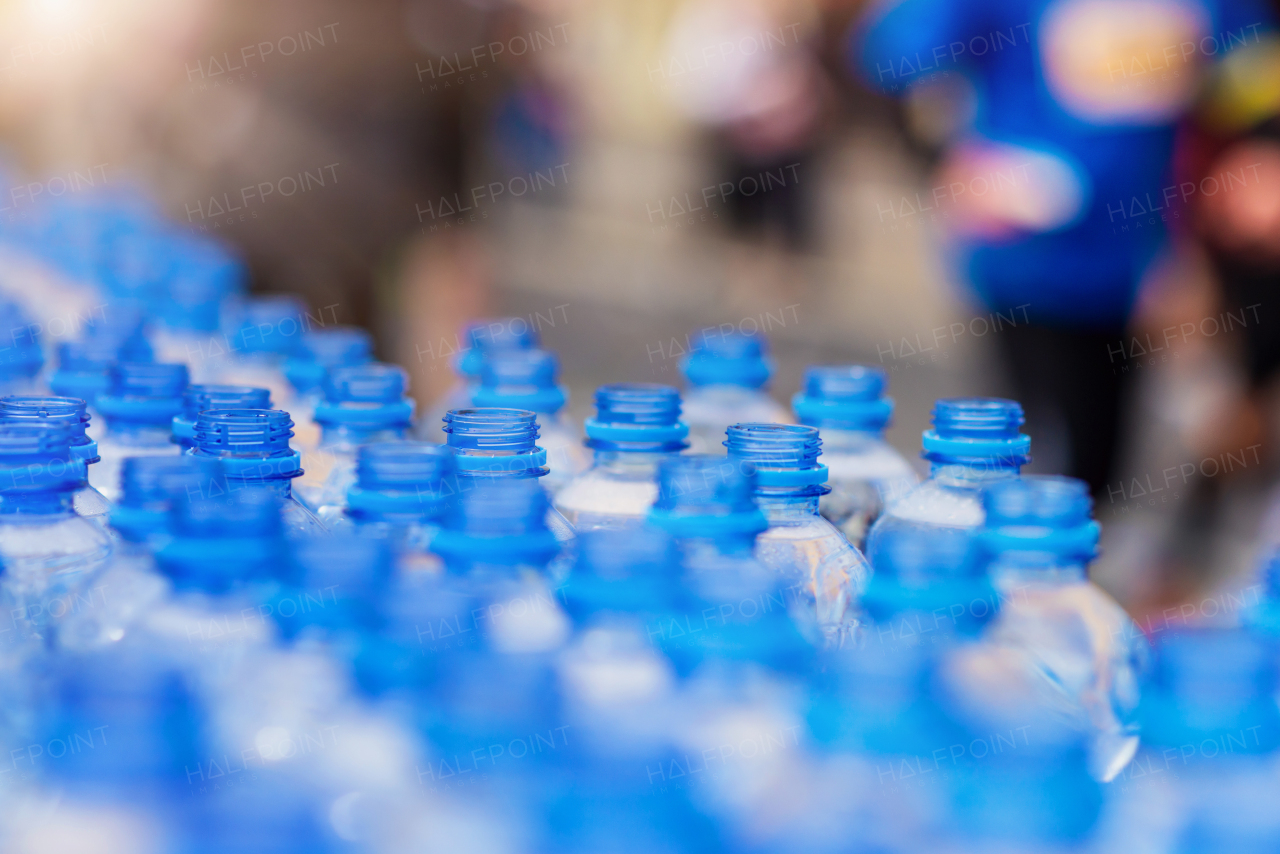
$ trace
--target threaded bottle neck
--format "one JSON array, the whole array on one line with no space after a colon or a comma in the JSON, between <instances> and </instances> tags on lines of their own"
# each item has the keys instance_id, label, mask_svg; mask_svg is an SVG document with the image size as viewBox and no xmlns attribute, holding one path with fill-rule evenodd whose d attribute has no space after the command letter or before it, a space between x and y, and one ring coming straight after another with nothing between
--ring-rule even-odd
<instances>
[{"instance_id":1,"label":"threaded bottle neck","mask_svg":"<svg viewBox=\"0 0 1280 854\"><path fill-rule=\"evenodd\" d=\"M672 453L688 448L688 427L680 421L681 401L679 391L669 386L653 384L613 384L598 388L595 397L597 415L586 422L587 445L599 451L626 451Z\"/></svg>"},{"instance_id":2,"label":"threaded bottle neck","mask_svg":"<svg viewBox=\"0 0 1280 854\"><path fill-rule=\"evenodd\" d=\"M793 409L800 423L809 426L840 430L883 432L893 414L894 402L884 394L888 379L882 368L855 365L845 366L816 366L807 368L803 391L793 398Z\"/></svg>"},{"instance_id":3,"label":"threaded bottle neck","mask_svg":"<svg viewBox=\"0 0 1280 854\"><path fill-rule=\"evenodd\" d=\"M1016 401L994 398L959 398L937 400L933 414L934 429L923 434L924 457L937 464L1011 468L1016 469L1030 461L1030 438L1018 431L1024 421L1022 408Z\"/></svg>"},{"instance_id":4,"label":"threaded bottle neck","mask_svg":"<svg viewBox=\"0 0 1280 854\"><path fill-rule=\"evenodd\" d=\"M824 495L830 489L825 486L828 474L826 467L818 462L822 445L818 429L808 426L759 423L735 424L728 429L725 444L730 459L750 464L755 467L758 490L775 496L784 495L798 497Z\"/></svg>"},{"instance_id":5,"label":"threaded bottle neck","mask_svg":"<svg viewBox=\"0 0 1280 854\"><path fill-rule=\"evenodd\" d=\"M545 451L536 445L539 430L536 413L524 410L489 408L475 408L449 411L444 418L444 430L448 445L454 452L459 473L464 476L481 476L538 477L547 473Z\"/></svg>"}]
</instances>

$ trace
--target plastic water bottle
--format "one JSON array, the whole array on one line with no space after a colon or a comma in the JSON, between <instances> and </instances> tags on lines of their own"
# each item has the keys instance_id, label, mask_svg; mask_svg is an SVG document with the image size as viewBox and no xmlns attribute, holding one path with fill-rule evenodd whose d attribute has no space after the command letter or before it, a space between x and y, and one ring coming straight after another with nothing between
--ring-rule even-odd
<instances>
[{"instance_id":1,"label":"plastic water bottle","mask_svg":"<svg viewBox=\"0 0 1280 854\"><path fill-rule=\"evenodd\" d=\"M371 334L357 327L336 326L311 330L302 335L300 352L285 362L284 373L292 388L292 397L280 406L294 414L306 414L295 425L295 444L303 453L316 447L320 440L320 428L312 417L316 407L323 399L323 382L331 369L366 364L372 360L373 343Z\"/></svg>"},{"instance_id":2,"label":"plastic water bottle","mask_svg":"<svg viewBox=\"0 0 1280 854\"><path fill-rule=\"evenodd\" d=\"M123 340L107 335L90 335L79 341L60 342L57 349L58 367L49 378L48 387L56 395L84 400L88 405L90 414L94 419L90 425L95 429L101 425L102 419L96 408L96 398L110 390L112 367L121 362L141 363L154 361L151 351L144 338L139 345L132 336Z\"/></svg>"},{"instance_id":3,"label":"plastic water bottle","mask_svg":"<svg viewBox=\"0 0 1280 854\"><path fill-rule=\"evenodd\" d=\"M299 351L303 334L309 323L305 302L294 296L278 295L246 299L240 309L238 322L225 351L211 352L208 360L212 369L207 376L205 371L198 372L203 382L268 388L274 400L285 401L291 396L291 388L284 373L286 359Z\"/></svg>"},{"instance_id":4,"label":"plastic water bottle","mask_svg":"<svg viewBox=\"0 0 1280 854\"><path fill-rule=\"evenodd\" d=\"M1018 431L1024 420L1021 406L1013 401L989 398L961 398L937 400L933 414L934 429L923 433L924 457L931 462L931 474L927 480L886 508L871 530L867 542L867 553L874 566L880 540L892 531L907 530L925 537L938 530L977 528L983 522L982 489L996 482L1017 477L1021 466L1029 462L1030 438Z\"/></svg>"},{"instance_id":5,"label":"plastic water bottle","mask_svg":"<svg viewBox=\"0 0 1280 854\"><path fill-rule=\"evenodd\" d=\"M687 448L688 427L680 420L681 406L679 391L669 386L646 384L615 384L601 387L594 396L598 415L585 423L586 446L594 450L594 460L591 468L577 476L556 495L556 506L579 530L640 524L657 496L657 466L660 461Z\"/></svg>"},{"instance_id":6,"label":"plastic water bottle","mask_svg":"<svg viewBox=\"0 0 1280 854\"><path fill-rule=\"evenodd\" d=\"M276 410L232 409L228 410L207 410L199 414L196 422L194 455L220 460L228 487L232 491L255 490L268 492L281 503L280 513L287 531L314 535L324 530L322 523L292 496L291 481L302 474L300 455L289 446L292 423L287 413ZM211 505L210 512L218 508Z\"/></svg>"},{"instance_id":7,"label":"plastic water bottle","mask_svg":"<svg viewBox=\"0 0 1280 854\"><path fill-rule=\"evenodd\" d=\"M176 455L181 449L172 440L172 420L182 409L182 395L189 382L186 365L159 363L123 363L112 368L110 390L98 397L96 405L105 422L105 430L98 441L101 460L89 472L89 482L111 502L119 497L120 468L125 458L133 456Z\"/></svg>"},{"instance_id":8,"label":"plastic water bottle","mask_svg":"<svg viewBox=\"0 0 1280 854\"><path fill-rule=\"evenodd\" d=\"M479 478L452 503L433 547L447 567L431 596L418 600L428 609L415 617L420 643L434 653L437 669L430 692L418 702L419 724L445 757L464 754L483 745L520 739L564 725L558 718L553 656L569 637L569 624L549 585L549 564L560 552L560 543L546 524L550 508L545 492L533 478L526 478ZM532 764L508 763L506 776L532 772Z\"/></svg>"},{"instance_id":9,"label":"plastic water bottle","mask_svg":"<svg viewBox=\"0 0 1280 854\"><path fill-rule=\"evenodd\" d=\"M786 587L777 574L756 558L756 538L770 527L756 501L757 485L755 468L721 456L691 454L669 457L659 465L659 495L648 516L649 524L669 534L678 550L683 607L693 615L661 627L659 634L668 645L663 647L684 672L710 654L766 662L775 671L793 673L805 672L815 642L821 642L814 611L799 587Z\"/></svg>"},{"instance_id":10,"label":"plastic water bottle","mask_svg":"<svg viewBox=\"0 0 1280 854\"><path fill-rule=\"evenodd\" d=\"M289 546L289 558L283 575L284 585L266 604L284 638L295 639L306 633L334 637L344 634L377 631L381 624L379 600L387 588L394 570L390 542L384 538L353 531L317 537L296 538Z\"/></svg>"},{"instance_id":11,"label":"plastic water bottle","mask_svg":"<svg viewBox=\"0 0 1280 854\"><path fill-rule=\"evenodd\" d=\"M6 336L6 346L0 353L0 394L31 394L37 392L36 379L44 363L44 356L38 334L39 326L32 323L28 316L16 303L0 298L0 333Z\"/></svg>"},{"instance_id":12,"label":"plastic water bottle","mask_svg":"<svg viewBox=\"0 0 1280 854\"><path fill-rule=\"evenodd\" d=\"M424 438L430 441L445 442L441 427L445 414L451 410L468 408L474 405L472 395L482 376L484 364L491 354L504 351L533 349L539 346L539 333L522 317L507 317L480 320L467 325L462 334L462 351L453 359L453 368L457 376L455 383L442 400L433 407L424 427Z\"/></svg>"},{"instance_id":13,"label":"plastic water bottle","mask_svg":"<svg viewBox=\"0 0 1280 854\"><path fill-rule=\"evenodd\" d=\"M1156 635L1151 679L1144 685L1141 707L1142 747L1132 763L1114 781L1116 819L1109 824L1104 850L1145 852L1268 851L1280 846L1280 817L1274 809L1275 771L1280 754L1280 709L1276 703L1280 657L1274 640L1242 629L1202 628L1171 630Z\"/></svg>"},{"instance_id":14,"label":"plastic water bottle","mask_svg":"<svg viewBox=\"0 0 1280 854\"><path fill-rule=\"evenodd\" d=\"M202 411L220 409L273 409L269 389L209 384L194 384L188 386L183 394L181 412L172 419L172 440L184 451L190 451L195 445L195 430L198 416Z\"/></svg>"},{"instance_id":15,"label":"plastic water bottle","mask_svg":"<svg viewBox=\"0 0 1280 854\"><path fill-rule=\"evenodd\" d=\"M841 530L852 544L862 550L869 529L885 508L912 489L920 480L915 470L884 438L884 431L893 414L894 401L884 394L888 379L881 368L854 366L811 366L806 372L804 389L793 398L793 409L799 423L820 429L824 448L820 462L828 467L831 492L820 500L820 512Z\"/></svg>"},{"instance_id":16,"label":"plastic water bottle","mask_svg":"<svg viewBox=\"0 0 1280 854\"><path fill-rule=\"evenodd\" d=\"M355 482L355 455L359 445L404 439L412 424L415 403L406 396L408 377L403 369L393 365L372 363L358 366L335 368L324 381L325 400L316 406L314 418L322 431L320 445L303 458L307 473L299 482L299 496L308 507L328 515L340 515L345 506L347 489Z\"/></svg>"},{"instance_id":17,"label":"plastic water bottle","mask_svg":"<svg viewBox=\"0 0 1280 854\"><path fill-rule=\"evenodd\" d=\"M3 569L0 586L6 603L32 633L43 634L57 600L64 599L82 578L92 573L111 556L111 537L97 524L74 513L73 496L85 480L85 463L71 453L71 429L63 423L26 422L22 423L0 423L0 565Z\"/></svg>"},{"instance_id":18,"label":"plastic water bottle","mask_svg":"<svg viewBox=\"0 0 1280 854\"><path fill-rule=\"evenodd\" d=\"M127 636L171 594L171 584L158 570L152 554L168 540L171 510L175 501L225 491L225 486L217 483L222 469L217 460L189 455L170 457L131 457L123 464L120 501L111 509L110 523L118 537L111 559L86 578L72 591L72 601L56 628L56 644L63 649L89 649L113 645Z\"/></svg>"},{"instance_id":19,"label":"plastic water bottle","mask_svg":"<svg viewBox=\"0 0 1280 854\"><path fill-rule=\"evenodd\" d=\"M819 629L828 643L840 644L857 625L855 600L865 587L872 570L864 558L818 510L819 497L827 493L827 468L818 462L822 445L818 430L807 426L768 424L739 424L728 428L726 445L730 460L755 467L757 474L756 500L768 519L769 527L757 540L756 556L782 579L783 584L812 605Z\"/></svg>"},{"instance_id":20,"label":"plastic water bottle","mask_svg":"<svg viewBox=\"0 0 1280 854\"><path fill-rule=\"evenodd\" d=\"M683 420L689 425L691 452L719 454L723 451L723 438L729 426L739 423L791 423L791 415L764 390L773 372L773 363L767 356L767 340L759 334L724 333L708 329L696 336L689 355L682 360L681 369L690 388L683 398Z\"/></svg>"},{"instance_id":21,"label":"plastic water bottle","mask_svg":"<svg viewBox=\"0 0 1280 854\"><path fill-rule=\"evenodd\" d=\"M992 632L997 639L1031 653L1039 672L1063 695L1063 699L1082 711L1090 740L1093 773L1102 781L1110 781L1129 762L1138 746L1137 713L1140 681L1149 656L1147 640L1125 611L1088 577L1088 563L1096 556L1100 527L1091 518L1092 501L1085 482L1061 477L1028 476L995 484L984 493L985 523L978 536L989 572L1003 599L1002 617Z\"/></svg>"},{"instance_id":22,"label":"plastic water bottle","mask_svg":"<svg viewBox=\"0 0 1280 854\"><path fill-rule=\"evenodd\" d=\"M405 441L360 446L357 457L356 482L348 491L345 515L357 528L387 537L394 545L403 571L437 568L438 562L430 552L430 544L438 530L449 499L459 488L453 451L446 447L422 442ZM331 528L337 527L339 520L321 519Z\"/></svg>"},{"instance_id":23,"label":"plastic water bottle","mask_svg":"<svg viewBox=\"0 0 1280 854\"><path fill-rule=\"evenodd\" d=\"M479 482L493 479L514 480L542 478L548 473L545 450L537 445L539 430L536 413L523 410L474 408L450 411L445 417L444 428L449 447L454 451L460 490L465 493ZM574 540L575 528L555 507L549 507L546 514L546 525L560 543L567 544Z\"/></svg>"},{"instance_id":24,"label":"plastic water bottle","mask_svg":"<svg viewBox=\"0 0 1280 854\"><path fill-rule=\"evenodd\" d=\"M152 305L154 319L158 321L152 334L157 360L187 364L194 380L198 382L215 382L217 368L229 349L227 341L219 336L229 304L247 290L248 274L245 264L219 242L194 235L170 235L168 253L170 261L162 294Z\"/></svg>"},{"instance_id":25,"label":"plastic water bottle","mask_svg":"<svg viewBox=\"0 0 1280 854\"><path fill-rule=\"evenodd\" d=\"M553 497L573 477L586 468L587 458L580 435L569 424L561 413L568 399L566 390L558 384L559 364L554 354L547 351L530 349L493 352L488 358L482 370L480 383L474 390L472 398L474 407L520 409L535 412L538 417L540 446L547 451L548 476L543 480L543 485Z\"/></svg>"},{"instance_id":26,"label":"plastic water bottle","mask_svg":"<svg viewBox=\"0 0 1280 854\"><path fill-rule=\"evenodd\" d=\"M100 462L97 443L90 438L87 432L91 419L85 402L80 399L62 397L11 396L0 399L0 422L56 423L65 425L69 430L72 457L86 466L83 481L74 492L72 505L77 515L90 519L105 527L110 504L103 495L88 483L88 466Z\"/></svg>"}]
</instances>

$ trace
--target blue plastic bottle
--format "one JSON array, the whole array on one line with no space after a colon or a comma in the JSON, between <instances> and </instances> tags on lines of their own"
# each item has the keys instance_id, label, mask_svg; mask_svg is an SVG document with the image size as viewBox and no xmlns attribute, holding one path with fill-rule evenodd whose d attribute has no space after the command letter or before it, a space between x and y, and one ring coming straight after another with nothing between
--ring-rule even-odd
<instances>
[{"instance_id":1,"label":"blue plastic bottle","mask_svg":"<svg viewBox=\"0 0 1280 854\"><path fill-rule=\"evenodd\" d=\"M281 588L267 604L269 611L285 638L294 639L305 633L343 643L343 636L379 631L382 621L379 600L388 587L393 571L391 544L386 538L362 532L349 531L317 537L298 537L289 544L289 554Z\"/></svg>"},{"instance_id":2,"label":"blue plastic bottle","mask_svg":"<svg viewBox=\"0 0 1280 854\"><path fill-rule=\"evenodd\" d=\"M523 410L474 408L450 411L445 417L444 428L448 445L454 452L460 492L464 494L477 482L496 479L511 480L542 478L548 473L545 451L537 445L539 431L536 413ZM546 525L562 545L572 542L575 535L575 528L556 508L550 507L546 515Z\"/></svg>"},{"instance_id":3,"label":"blue plastic bottle","mask_svg":"<svg viewBox=\"0 0 1280 854\"><path fill-rule=\"evenodd\" d=\"M181 451L172 441L172 420L182 410L182 395L189 382L186 365L158 363L123 363L112 368L110 390L98 396L96 405L105 422L105 430L99 440L100 462L90 469L89 482L110 501L118 499L120 469L124 459L131 456L174 455Z\"/></svg>"},{"instance_id":4,"label":"blue plastic bottle","mask_svg":"<svg viewBox=\"0 0 1280 854\"><path fill-rule=\"evenodd\" d=\"M1242 629L1204 628L1169 630L1156 635L1152 678L1144 685L1141 707L1142 747L1132 763L1115 780L1117 820L1112 822L1104 851L1145 850L1194 854L1198 852L1265 852L1280 847L1280 816L1274 808L1275 770L1280 759L1280 710L1275 699L1280 682L1277 671L1280 658L1274 640Z\"/></svg>"},{"instance_id":5,"label":"blue plastic bottle","mask_svg":"<svg viewBox=\"0 0 1280 854\"><path fill-rule=\"evenodd\" d=\"M813 608L817 624L827 643L840 644L857 624L855 599L865 587L872 570L864 558L818 510L819 498L827 492L827 468L818 462L822 445L818 430L809 426L766 424L739 424L728 428L726 446L731 461L754 467L757 473L756 500L768 519L769 527L757 540L756 553L759 559Z\"/></svg>"},{"instance_id":6,"label":"blue plastic bottle","mask_svg":"<svg viewBox=\"0 0 1280 854\"><path fill-rule=\"evenodd\" d=\"M474 407L520 409L535 412L538 417L540 446L546 450L549 473L542 484L553 497L573 477L586 468L587 458L580 435L569 424L561 413L568 399L566 390L558 384L559 364L554 354L548 351L531 349L493 352L486 360L478 386L474 390L472 398Z\"/></svg>"},{"instance_id":7,"label":"blue plastic bottle","mask_svg":"<svg viewBox=\"0 0 1280 854\"><path fill-rule=\"evenodd\" d=\"M273 409L269 390L262 388L206 384L194 384L188 386L183 395L183 410L172 419L173 440L184 452L194 448L196 423L199 413L207 410L222 409Z\"/></svg>"},{"instance_id":8,"label":"blue plastic bottle","mask_svg":"<svg viewBox=\"0 0 1280 854\"><path fill-rule=\"evenodd\" d=\"M75 587L56 625L56 643L62 649L91 649L117 643L153 614L171 592L171 584L157 569L153 555L169 538L170 515L174 501L225 492L225 484L218 482L221 472L220 461L189 455L171 457L134 457L126 459L122 468L122 490L119 502L111 509L110 524L118 536L111 559Z\"/></svg>"},{"instance_id":9,"label":"blue plastic bottle","mask_svg":"<svg viewBox=\"0 0 1280 854\"><path fill-rule=\"evenodd\" d=\"M291 396L291 387L283 373L287 357L299 352L303 335L317 320L308 317L305 303L295 296L275 295L246 299L240 308L233 334L229 337L226 350L211 354L208 360L211 371L201 370L195 372L202 382L268 388L274 400L285 401Z\"/></svg>"},{"instance_id":10,"label":"blue plastic bottle","mask_svg":"<svg viewBox=\"0 0 1280 854\"><path fill-rule=\"evenodd\" d=\"M89 335L79 341L61 342L58 346L58 366L48 380L49 389L56 395L84 400L88 404L90 415L96 416L93 425L95 429L101 425L102 420L96 408L97 396L109 392L111 381L111 369L120 362L149 362L153 360L149 347L134 346L132 337L122 340L109 335Z\"/></svg>"},{"instance_id":11,"label":"blue plastic bottle","mask_svg":"<svg viewBox=\"0 0 1280 854\"><path fill-rule=\"evenodd\" d=\"M819 461L828 467L831 492L820 499L820 512L841 530L854 546L863 549L868 530L885 508L912 489L920 480L915 470L884 438L884 431L893 414L894 402L884 394L887 383L885 372L881 368L854 366L812 366L806 370L804 389L793 398L793 409L800 424L819 428L824 449Z\"/></svg>"},{"instance_id":12,"label":"blue plastic bottle","mask_svg":"<svg viewBox=\"0 0 1280 854\"><path fill-rule=\"evenodd\" d=\"M85 577L93 573L111 556L111 538L101 526L74 513L73 497L85 480L85 463L71 452L71 429L63 423L0 423L0 570L0 587L6 604L30 632L43 633L49 622L54 603L62 599Z\"/></svg>"},{"instance_id":13,"label":"blue plastic bottle","mask_svg":"<svg viewBox=\"0 0 1280 854\"><path fill-rule=\"evenodd\" d=\"M417 600L427 609L413 616L420 646L435 659L437 672L429 692L416 703L420 724L443 756L461 756L484 744L510 741L564 726L554 682L554 657L569 635L569 624L549 584L549 563L559 554L560 544L546 523L550 508L545 492L533 478L479 478L452 503L433 545L447 570L434 584L432 595ZM497 778L531 774L537 766L513 762L488 769Z\"/></svg>"},{"instance_id":14,"label":"blue plastic bottle","mask_svg":"<svg viewBox=\"0 0 1280 854\"><path fill-rule=\"evenodd\" d=\"M231 253L225 244L195 235L171 235L169 253L171 261L162 295L153 306L153 316L158 322L152 334L159 361L186 363L197 382L212 382L218 361L226 356L228 345L218 334L230 303L247 290L248 274L245 263Z\"/></svg>"},{"instance_id":15,"label":"blue plastic bottle","mask_svg":"<svg viewBox=\"0 0 1280 854\"><path fill-rule=\"evenodd\" d=\"M385 536L393 542L403 568L433 568L437 562L428 551L449 501L459 490L453 451L446 447L429 443L405 441L360 446L357 457L356 482L348 491L345 515L357 528ZM323 522L333 528L340 520L324 518Z\"/></svg>"},{"instance_id":16,"label":"blue plastic bottle","mask_svg":"<svg viewBox=\"0 0 1280 854\"><path fill-rule=\"evenodd\" d=\"M230 491L256 490L268 492L281 502L281 512L285 528L292 532L314 534L324 530L322 523L292 496L291 481L302 474L300 455L289 446L292 423L287 413L277 410L232 409L203 411L196 420L194 455L221 460L227 486Z\"/></svg>"},{"instance_id":17,"label":"blue plastic bottle","mask_svg":"<svg viewBox=\"0 0 1280 854\"><path fill-rule=\"evenodd\" d=\"M474 405L472 395L481 378L485 362L491 354L504 351L534 349L539 345L539 335L524 317L508 317L480 320L467 325L462 332L461 352L453 359L452 365L457 377L455 384L433 408L423 427L425 440L445 442L441 427L445 414L451 410L468 408Z\"/></svg>"},{"instance_id":18,"label":"blue plastic bottle","mask_svg":"<svg viewBox=\"0 0 1280 854\"><path fill-rule=\"evenodd\" d=\"M981 490L996 482L1017 477L1021 466L1029 462L1030 438L1018 431L1024 420L1021 406L1013 401L990 398L962 398L937 400L933 415L934 429L923 433L924 458L931 462L930 478L886 508L871 530L867 542L867 553L874 566L880 540L892 531L907 530L926 536L935 531L977 528L983 521Z\"/></svg>"},{"instance_id":19,"label":"blue plastic bottle","mask_svg":"<svg viewBox=\"0 0 1280 854\"><path fill-rule=\"evenodd\" d=\"M994 484L984 493L985 522L977 537L990 575L1003 599L1002 617L993 630L994 638L1029 652L1043 676L1062 693L1063 700L1080 710L1087 724L1093 772L1101 781L1109 781L1129 762L1138 746L1137 713L1140 681L1149 656L1146 638L1118 603L1088 579L1088 563L1096 556L1100 528L1091 517L1092 500L1084 481L1060 477L1030 476Z\"/></svg>"},{"instance_id":20,"label":"blue plastic bottle","mask_svg":"<svg viewBox=\"0 0 1280 854\"><path fill-rule=\"evenodd\" d=\"M102 494L88 484L88 466L100 462L97 443L88 436L87 429L91 421L84 400L64 397L10 396L0 399L0 422L64 423L69 429L72 456L86 465L84 480L75 492L73 498L73 507L76 513L105 526L110 505Z\"/></svg>"},{"instance_id":21,"label":"blue plastic bottle","mask_svg":"<svg viewBox=\"0 0 1280 854\"><path fill-rule=\"evenodd\" d=\"M322 431L319 447L304 456L304 466L309 472L299 481L298 494L305 504L317 512L339 517L345 507L347 489L355 483L355 452L360 445L404 439L412 425L414 402L406 396L408 377L403 369L393 365L372 363L358 366L335 368L324 381L325 399L315 407L314 419Z\"/></svg>"},{"instance_id":22,"label":"blue plastic bottle","mask_svg":"<svg viewBox=\"0 0 1280 854\"><path fill-rule=\"evenodd\" d=\"M1280 640L1280 550L1272 550L1264 559L1258 574L1257 583L1260 591L1256 601L1250 602L1246 599L1243 613L1241 617L1242 623L1257 632Z\"/></svg>"},{"instance_id":23,"label":"blue plastic bottle","mask_svg":"<svg viewBox=\"0 0 1280 854\"><path fill-rule=\"evenodd\" d=\"M727 334L708 328L694 337L690 354L682 359L680 367L689 386L683 401L683 419L690 429L690 450L696 453L717 454L722 452L724 435L729 426L739 423L791 423L790 414L765 391L774 367L767 355L767 341L762 335L731 332Z\"/></svg>"},{"instance_id":24,"label":"blue plastic bottle","mask_svg":"<svg viewBox=\"0 0 1280 854\"><path fill-rule=\"evenodd\" d=\"M0 352L0 394L31 394L37 392L36 379L44 363L44 357L38 333L40 326L32 322L24 311L14 302L0 298L0 335L4 335L5 347Z\"/></svg>"},{"instance_id":25,"label":"blue plastic bottle","mask_svg":"<svg viewBox=\"0 0 1280 854\"><path fill-rule=\"evenodd\" d=\"M369 333L357 327L334 326L309 330L302 336L300 352L286 360L284 371L292 392L290 399L281 403L281 408L297 415L305 415L295 425L295 445L304 453L316 447L320 441L320 429L313 417L316 406L323 400L325 376L334 368L362 365L372 361L373 340Z\"/></svg>"},{"instance_id":26,"label":"blue plastic bottle","mask_svg":"<svg viewBox=\"0 0 1280 854\"><path fill-rule=\"evenodd\" d=\"M597 415L585 423L586 446L595 452L592 467L576 477L555 496L556 505L566 518L582 530L640 524L657 496L657 468L659 461L687 449L688 427L680 420L681 406L679 391L669 386L646 384L615 384L600 387L595 396Z\"/></svg>"}]
</instances>

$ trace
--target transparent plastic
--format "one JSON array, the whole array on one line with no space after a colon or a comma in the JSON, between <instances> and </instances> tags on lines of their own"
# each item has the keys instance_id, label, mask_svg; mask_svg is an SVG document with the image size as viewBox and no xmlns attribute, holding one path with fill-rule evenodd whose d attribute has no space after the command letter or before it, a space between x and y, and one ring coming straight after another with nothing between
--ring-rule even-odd
<instances>
[{"instance_id":1,"label":"transparent plastic","mask_svg":"<svg viewBox=\"0 0 1280 854\"><path fill-rule=\"evenodd\" d=\"M820 500L820 512L839 529L854 546L863 548L870 528L885 509L904 496L920 483L919 475L910 463L877 432L822 428L820 432L823 440L823 452L818 461L828 467L831 492Z\"/></svg>"},{"instance_id":2,"label":"transparent plastic","mask_svg":"<svg viewBox=\"0 0 1280 854\"><path fill-rule=\"evenodd\" d=\"M726 430L733 424L750 422L787 424L793 421L791 414L764 390L726 384L696 386L685 393L682 404L683 419L690 429L690 453L725 454L724 442Z\"/></svg>"}]
</instances>

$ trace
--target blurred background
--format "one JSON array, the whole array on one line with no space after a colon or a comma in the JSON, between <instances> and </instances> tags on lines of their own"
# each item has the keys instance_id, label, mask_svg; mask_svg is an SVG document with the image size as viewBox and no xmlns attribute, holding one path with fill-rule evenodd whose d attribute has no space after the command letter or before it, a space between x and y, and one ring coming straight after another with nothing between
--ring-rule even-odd
<instances>
[{"instance_id":1,"label":"blurred background","mask_svg":"<svg viewBox=\"0 0 1280 854\"><path fill-rule=\"evenodd\" d=\"M935 397L982 394L1018 397L1027 407L1036 471L1073 473L1091 482L1105 535L1096 577L1142 621L1232 607L1262 543L1280 540L1280 510L1275 502L1276 370L1280 357L1280 48L1269 3L1220 0L902 0L346 0L3 0L0 4L0 224L18 224L51 197L108 190L149 199L185 230L222 239L249 263L254 292L297 293L325 315L374 330L381 358L406 366L423 411L449 387L461 324L477 316L523 316L561 356L575 414L586 415L595 385L623 379L679 383L678 361L702 327L767 333L778 364L771 391L787 402L808 363L861 362L885 368L899 408L888 437L914 458Z\"/></svg>"}]
</instances>

